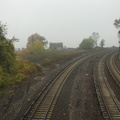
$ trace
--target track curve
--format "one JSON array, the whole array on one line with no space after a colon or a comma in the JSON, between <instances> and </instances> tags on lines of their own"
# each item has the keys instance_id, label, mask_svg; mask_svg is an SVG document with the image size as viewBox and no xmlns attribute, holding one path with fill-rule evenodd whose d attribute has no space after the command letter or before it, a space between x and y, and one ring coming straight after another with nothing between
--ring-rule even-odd
<instances>
[{"instance_id":1,"label":"track curve","mask_svg":"<svg viewBox=\"0 0 120 120\"><path fill-rule=\"evenodd\" d=\"M106 120L120 120L120 103L116 97L114 92L110 86L108 80L109 82L109 80L106 75L105 70L106 64L106 60L108 56L108 54L102 57L98 63L97 71L97 75L93 78L95 78L95 82L97 85L96 90L100 104L103 115ZM113 59L115 54L113 55L112 56L110 60L109 69L111 75L112 73L112 77L117 79L118 81L120 77L119 74L119 72L114 63L114 60Z\"/></svg>"}]
</instances>

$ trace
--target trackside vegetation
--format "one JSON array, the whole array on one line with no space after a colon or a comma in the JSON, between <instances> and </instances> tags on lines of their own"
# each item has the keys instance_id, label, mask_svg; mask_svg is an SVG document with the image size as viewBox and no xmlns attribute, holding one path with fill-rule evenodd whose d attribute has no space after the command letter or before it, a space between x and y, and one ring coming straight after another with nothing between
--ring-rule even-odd
<instances>
[{"instance_id":1,"label":"trackside vegetation","mask_svg":"<svg viewBox=\"0 0 120 120\"><path fill-rule=\"evenodd\" d=\"M35 67L30 64L27 60L23 60L16 56L15 52L14 51L14 47L13 43L18 39L15 39L14 37L11 39L7 39L6 37L7 31L6 24L4 24L0 23L0 90L9 86L12 84L16 84L14 83L19 82L25 78L27 74L28 73L32 72L36 70Z\"/></svg>"},{"instance_id":2,"label":"trackside vegetation","mask_svg":"<svg viewBox=\"0 0 120 120\"><path fill-rule=\"evenodd\" d=\"M87 52L87 50L82 50L77 49L68 51L64 50L61 51L57 50L47 50L43 52L45 53L37 54L32 54L28 52L26 52L26 50L18 52L17 51L17 55L21 57L23 59L29 60L31 63L35 63L40 64L44 69L44 67L53 66L56 64L59 64L60 61L60 63L64 62L63 63L68 60L71 60L77 56L84 52Z\"/></svg>"},{"instance_id":3,"label":"trackside vegetation","mask_svg":"<svg viewBox=\"0 0 120 120\"><path fill-rule=\"evenodd\" d=\"M28 51L32 54L39 54L44 52L45 50L45 48L48 42L47 41L45 38L45 37L42 36L37 33L33 34L32 35L28 37L28 41L26 46Z\"/></svg>"}]
</instances>

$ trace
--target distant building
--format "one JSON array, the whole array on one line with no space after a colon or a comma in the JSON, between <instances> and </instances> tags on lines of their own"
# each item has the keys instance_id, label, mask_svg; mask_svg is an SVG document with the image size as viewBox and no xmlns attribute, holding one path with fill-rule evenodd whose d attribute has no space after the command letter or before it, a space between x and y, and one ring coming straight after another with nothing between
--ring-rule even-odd
<instances>
[{"instance_id":1,"label":"distant building","mask_svg":"<svg viewBox=\"0 0 120 120\"><path fill-rule=\"evenodd\" d=\"M63 50L63 43L62 42L60 43L50 43L50 49L59 50Z\"/></svg>"},{"instance_id":2,"label":"distant building","mask_svg":"<svg viewBox=\"0 0 120 120\"><path fill-rule=\"evenodd\" d=\"M26 48L15 48L15 51L21 51L25 49Z\"/></svg>"}]
</instances>

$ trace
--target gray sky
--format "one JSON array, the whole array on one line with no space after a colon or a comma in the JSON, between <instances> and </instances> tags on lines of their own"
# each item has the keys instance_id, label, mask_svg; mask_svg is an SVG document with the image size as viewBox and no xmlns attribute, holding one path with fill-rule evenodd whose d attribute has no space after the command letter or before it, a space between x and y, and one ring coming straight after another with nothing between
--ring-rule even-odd
<instances>
[{"instance_id":1,"label":"gray sky","mask_svg":"<svg viewBox=\"0 0 120 120\"><path fill-rule=\"evenodd\" d=\"M114 26L113 24L114 20L120 18L120 0L0 0L0 21L2 21L2 23L7 23L8 27L8 33L7 37L11 39L13 35L19 39L19 42L14 44L16 48L19 48L26 47L27 39L31 34L37 33L45 37L48 41L49 42L63 42L64 45L68 47L78 47L81 42L83 39L88 37L94 32L98 32L100 36L99 40L98 41L98 46L101 39L105 39L105 46L109 47L110 46L114 46L112 45L118 46L117 30Z\"/></svg>"}]
</instances>

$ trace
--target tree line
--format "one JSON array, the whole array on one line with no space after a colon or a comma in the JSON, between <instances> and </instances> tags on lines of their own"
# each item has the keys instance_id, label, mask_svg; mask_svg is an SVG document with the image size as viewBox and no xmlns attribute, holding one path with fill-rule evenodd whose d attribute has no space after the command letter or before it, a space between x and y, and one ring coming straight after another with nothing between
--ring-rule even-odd
<instances>
[{"instance_id":1,"label":"tree line","mask_svg":"<svg viewBox=\"0 0 120 120\"><path fill-rule=\"evenodd\" d=\"M26 61L21 59L16 56L14 48L14 42L18 41L19 40L14 37L11 39L9 39L6 37L7 33L7 25L0 22L0 88L4 87L6 84L6 83L10 84L16 82L16 81L20 81L24 78L25 78L24 72L32 72L36 70L35 68ZM44 52L46 47L48 43L48 42L45 37L38 34L39 33L34 33L36 34L33 34L28 37L28 41L26 46L28 51L32 54L40 54ZM93 32L91 36L87 38L84 38L82 41L79 45L79 49L84 49L89 50L99 46L98 45L99 33L95 32ZM115 19L114 24L117 29L119 29L120 27L120 17L119 19ZM106 40L102 39L99 44L101 48L103 48L105 44L105 41ZM120 57L120 30L118 30L119 46L119 59Z\"/></svg>"},{"instance_id":2,"label":"tree line","mask_svg":"<svg viewBox=\"0 0 120 120\"><path fill-rule=\"evenodd\" d=\"M48 43L49 42L45 39L46 38L42 36L37 33L33 34L32 35L28 37L28 41L26 47L27 45L27 51L28 49L30 53L33 54L39 54L45 51L45 48ZM99 46L97 44L99 37L99 33L95 32L93 32L91 36L88 38L84 38L82 42L80 43L79 47L80 49L84 49L88 50ZM105 40L103 38L100 43L100 47L103 48L105 44Z\"/></svg>"},{"instance_id":3,"label":"tree line","mask_svg":"<svg viewBox=\"0 0 120 120\"><path fill-rule=\"evenodd\" d=\"M25 78L24 72L30 72L35 71L35 68L26 61L21 59L16 56L14 48L14 42L18 41L19 40L14 37L11 39L9 39L6 37L7 33L7 25L0 22L0 88L5 86L7 82L9 84L16 82L16 81L20 81L24 78ZM36 34L33 34L28 37L28 41L26 46L28 51L32 54L40 54L44 52L46 47L48 43L48 42L45 37L38 34L39 33L34 33ZM88 50L92 49L96 47L100 47L98 45L99 33L95 32L93 32L92 35L87 38L84 38L80 44L79 45L79 49L84 49ZM114 24L117 29L119 29L120 27L120 17L119 19L115 19ZM99 44L101 48L103 48L105 44L105 40L103 39L102 39ZM119 59L120 57L120 30L118 31L119 45Z\"/></svg>"},{"instance_id":4,"label":"tree line","mask_svg":"<svg viewBox=\"0 0 120 120\"><path fill-rule=\"evenodd\" d=\"M84 38L82 42L80 43L79 47L80 49L84 49L88 50L92 49L96 47L98 47L98 42L97 44L99 37L99 33L95 32L93 32L92 35L87 38ZM100 43L100 47L103 48L105 44L105 40L103 38Z\"/></svg>"}]
</instances>

